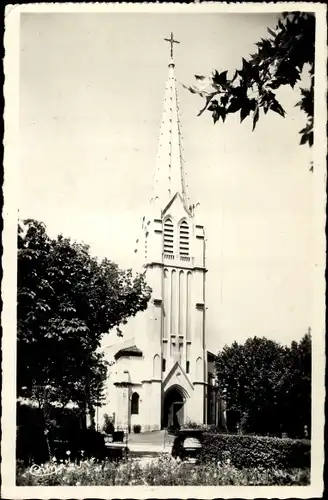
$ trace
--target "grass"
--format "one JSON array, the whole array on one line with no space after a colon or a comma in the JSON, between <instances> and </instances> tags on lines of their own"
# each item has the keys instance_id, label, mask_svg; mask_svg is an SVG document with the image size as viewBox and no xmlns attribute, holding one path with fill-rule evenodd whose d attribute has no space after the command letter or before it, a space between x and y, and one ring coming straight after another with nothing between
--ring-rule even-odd
<instances>
[{"instance_id":1,"label":"grass","mask_svg":"<svg viewBox=\"0 0 328 500\"><path fill-rule=\"evenodd\" d=\"M117 464L107 461L98 464L92 459L83 461L78 464L68 460L59 463L55 462L44 464L39 472L36 466L25 468L18 464L16 484L20 486L55 486L59 485L76 486L101 486L126 485L167 486L200 485L204 486L227 485L235 485L242 486L251 485L274 486L308 485L310 481L310 469L302 469L281 470L273 468L267 469L261 467L238 469L228 463L212 463L204 465L193 465L177 461L167 454L162 454L151 462L143 464L134 459L128 459Z\"/></svg>"}]
</instances>

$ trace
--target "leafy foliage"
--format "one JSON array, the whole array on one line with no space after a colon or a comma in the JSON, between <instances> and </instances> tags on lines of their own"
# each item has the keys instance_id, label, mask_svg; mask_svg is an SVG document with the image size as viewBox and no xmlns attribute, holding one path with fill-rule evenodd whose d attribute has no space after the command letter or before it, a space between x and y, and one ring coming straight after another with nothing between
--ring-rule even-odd
<instances>
[{"instance_id":1,"label":"leafy foliage","mask_svg":"<svg viewBox=\"0 0 328 500\"><path fill-rule=\"evenodd\" d=\"M271 340L256 337L248 339L244 345L235 342L230 346L226 346L218 354L216 361L216 372L221 394L226 400L228 410L239 414L239 419L242 429L247 432L280 434L287 431L289 435L303 436L305 424L310 432L311 398L311 336L308 332L299 343L293 342L289 348Z\"/></svg>"},{"instance_id":2,"label":"leafy foliage","mask_svg":"<svg viewBox=\"0 0 328 500\"><path fill-rule=\"evenodd\" d=\"M23 461L27 465L44 463L48 460L55 454L58 443L69 438L71 445L65 448L65 453L68 448L72 451L72 442L75 436L81 437L81 432L84 416L79 408L63 408L52 405L48 405L47 416L47 432L45 432L45 425L43 409L29 404L21 404L20 401L17 405L16 421L17 425L16 448L16 458ZM79 448L86 450L85 445L80 439Z\"/></svg>"},{"instance_id":3,"label":"leafy foliage","mask_svg":"<svg viewBox=\"0 0 328 500\"><path fill-rule=\"evenodd\" d=\"M300 88L301 98L297 104L307 116L307 125L300 131L301 137L300 143L313 145L314 84L315 23L315 16L311 13L300 12L284 13L279 20L275 30L268 29L269 36L256 43L258 49L256 53L250 55L248 60L242 58L242 69L236 70L232 78L228 78L228 72L215 70L211 78L195 74L198 86L190 86L186 88L191 92L205 98L205 104L199 115L206 110L211 112L214 123L218 122L221 118L224 123L228 114L239 112L241 122L247 117L251 117L254 130L261 114L271 111L285 117L285 111L277 99L276 92L281 86L289 85L292 89L301 79L302 71L306 65L309 72L310 80L309 88ZM200 89L199 84L209 83L207 87Z\"/></svg>"},{"instance_id":4,"label":"leafy foliage","mask_svg":"<svg viewBox=\"0 0 328 500\"><path fill-rule=\"evenodd\" d=\"M129 459L118 464L109 461L103 462L101 466L92 460L83 460L79 465L68 460L61 464L47 462L40 470L40 473L30 468L24 468L19 464L17 471L17 477L16 482L18 486L60 486L64 485L79 486L115 486L119 485L162 486L175 486L193 485L197 486L232 485L242 486L253 485L271 485L275 486L282 485L308 485L310 481L310 469L293 469L289 470L274 468L264 468L256 467L239 469L230 464L219 464L215 462L194 466L178 462L168 455L163 454L151 462L144 465L137 460Z\"/></svg>"},{"instance_id":5,"label":"leafy foliage","mask_svg":"<svg viewBox=\"0 0 328 500\"><path fill-rule=\"evenodd\" d=\"M285 376L281 388L279 403L283 418L283 424L289 435L296 434L301 435L306 425L309 433L311 428L311 373L312 369L311 342L311 335L309 331L299 342L292 341L290 348L287 351L287 355L285 359Z\"/></svg>"},{"instance_id":6,"label":"leafy foliage","mask_svg":"<svg viewBox=\"0 0 328 500\"><path fill-rule=\"evenodd\" d=\"M301 468L310 467L310 441L298 439L284 439L278 438L231 434L220 434L206 433L202 442L201 459L206 462L211 460L228 461L234 466L239 468L248 467L260 467L267 468L276 467L280 469Z\"/></svg>"},{"instance_id":7,"label":"leafy foliage","mask_svg":"<svg viewBox=\"0 0 328 500\"><path fill-rule=\"evenodd\" d=\"M146 308L151 290L146 284L143 275L132 276L131 270L126 271L119 269L116 264L106 259L100 262L90 255L88 246L76 243L62 236L52 239L47 235L44 223L29 219L20 224L18 228L18 290L17 303L18 325L18 395L25 395L37 401L46 412L46 403L58 402L64 407L69 403L76 403L81 409L101 404L103 396L103 384L108 367L99 349L102 335L121 323L125 323L129 317Z\"/></svg>"},{"instance_id":8,"label":"leafy foliage","mask_svg":"<svg viewBox=\"0 0 328 500\"><path fill-rule=\"evenodd\" d=\"M208 433L217 433L224 432L224 431L214 424L200 424L199 422L188 420L190 421L187 421L183 424L180 427L181 430L186 429L198 429Z\"/></svg>"}]
</instances>

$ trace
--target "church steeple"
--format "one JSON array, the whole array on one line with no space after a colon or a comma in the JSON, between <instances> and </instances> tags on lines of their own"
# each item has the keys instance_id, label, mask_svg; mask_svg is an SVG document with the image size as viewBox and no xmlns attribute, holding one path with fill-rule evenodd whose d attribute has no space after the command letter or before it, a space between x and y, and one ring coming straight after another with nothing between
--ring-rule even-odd
<instances>
[{"instance_id":1,"label":"church steeple","mask_svg":"<svg viewBox=\"0 0 328 500\"><path fill-rule=\"evenodd\" d=\"M110 397L106 412L115 410L115 423L125 428L141 423L143 432L156 430L187 421L200 423L217 423L216 415L212 416L211 410L219 406L207 386L209 381L208 364L209 358L206 348L206 303L205 232L194 206L189 207L189 203L183 162L177 93L174 74L173 45L175 41L171 32L171 59L169 63L169 77L166 85L164 107L158 153L155 188L152 206L147 206L142 221L142 230L137 242L138 246L135 264L139 267L152 291L152 296L145 311L139 312L130 325L130 332L133 336L125 350L119 347L116 352L115 373L111 376Z\"/></svg>"},{"instance_id":2,"label":"church steeple","mask_svg":"<svg viewBox=\"0 0 328 500\"><path fill-rule=\"evenodd\" d=\"M186 176L184 167L182 141L179 114L178 96L174 71L175 65L173 57L173 43L180 43L173 38L173 33L171 33L171 37L165 40L169 42L171 46L170 51L171 58L168 67L168 77L165 89L163 111L158 148L157 160L153 193L151 201L162 210L178 192L179 193L187 211L189 206L189 201L187 193Z\"/></svg>"}]
</instances>

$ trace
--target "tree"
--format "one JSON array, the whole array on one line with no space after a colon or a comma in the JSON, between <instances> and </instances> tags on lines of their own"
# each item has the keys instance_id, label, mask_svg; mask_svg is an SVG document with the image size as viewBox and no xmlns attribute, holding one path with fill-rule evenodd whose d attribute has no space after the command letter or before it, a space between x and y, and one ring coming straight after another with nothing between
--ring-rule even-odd
<instances>
[{"instance_id":1,"label":"tree","mask_svg":"<svg viewBox=\"0 0 328 500\"><path fill-rule=\"evenodd\" d=\"M275 30L268 29L269 36L260 40L257 44L258 50L247 59L242 58L242 67L234 73L233 78L228 78L228 71L215 71L209 79L204 76L194 75L199 85L186 87L191 92L205 98L205 105L198 115L207 110L211 112L214 123L218 122L221 118L224 123L228 114L239 112L241 122L247 117L252 117L254 130L261 113L271 111L284 117L286 112L276 98L276 91L283 86L288 85L293 88L300 81L304 67L308 70L310 78L309 85L300 89L301 99L296 103L305 113L307 117L306 126L300 131L301 137L300 143L312 146L313 142L314 86L315 23L314 14L305 12L282 13ZM200 83L204 88L199 88Z\"/></svg>"},{"instance_id":2,"label":"tree","mask_svg":"<svg viewBox=\"0 0 328 500\"><path fill-rule=\"evenodd\" d=\"M250 432L277 432L277 420L273 418L277 411L277 397L280 385L284 376L284 370L285 348L276 342L263 338L254 337L247 339L244 345L234 342L230 347L226 345L218 355L215 363L220 391L225 395L228 411L235 413L239 413L244 429ZM271 423L275 421L274 425L270 425L268 419L269 415Z\"/></svg>"},{"instance_id":3,"label":"tree","mask_svg":"<svg viewBox=\"0 0 328 500\"><path fill-rule=\"evenodd\" d=\"M302 436L306 425L309 436L311 428L311 378L312 362L311 333L309 328L309 332L298 342L293 341L288 351L286 361L286 376L281 387L280 405L284 415L285 428L289 435L297 434Z\"/></svg>"},{"instance_id":4,"label":"tree","mask_svg":"<svg viewBox=\"0 0 328 500\"><path fill-rule=\"evenodd\" d=\"M146 284L144 275L138 274L133 278L131 270L122 270L114 263L106 259L100 262L91 256L88 245L75 243L61 235L54 239L49 238L44 223L29 219L18 225L18 281L17 310L18 318L17 383L18 395L27 395L38 402L40 408L46 409L46 403L57 402L64 407L69 403L75 403L82 409L92 411L94 406L101 404L103 396L103 387L108 365L99 349L102 335L122 323L126 323L129 317L146 308L152 291Z\"/></svg>"},{"instance_id":5,"label":"tree","mask_svg":"<svg viewBox=\"0 0 328 500\"><path fill-rule=\"evenodd\" d=\"M226 400L227 408L230 412L239 414L240 423L245 431L250 432L279 434L285 432L303 435L304 425L310 426L311 398L311 338L308 333L299 343L293 342L290 347L285 347L274 341L256 337L247 339L244 345L235 342L230 346L226 346L218 354L215 364L219 387Z\"/></svg>"}]
</instances>

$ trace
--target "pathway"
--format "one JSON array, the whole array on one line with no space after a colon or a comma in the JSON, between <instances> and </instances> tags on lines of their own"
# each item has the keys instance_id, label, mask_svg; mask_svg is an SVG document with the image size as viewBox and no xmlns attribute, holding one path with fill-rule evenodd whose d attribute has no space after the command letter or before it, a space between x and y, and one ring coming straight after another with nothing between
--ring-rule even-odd
<instances>
[{"instance_id":1,"label":"pathway","mask_svg":"<svg viewBox=\"0 0 328 500\"><path fill-rule=\"evenodd\" d=\"M128 445L130 452L130 456L138 459L143 461L141 462L147 462L157 457L162 453L171 453L172 446L173 442L173 437L166 434L164 430L158 431L148 432L137 434L130 434L128 440Z\"/></svg>"}]
</instances>

